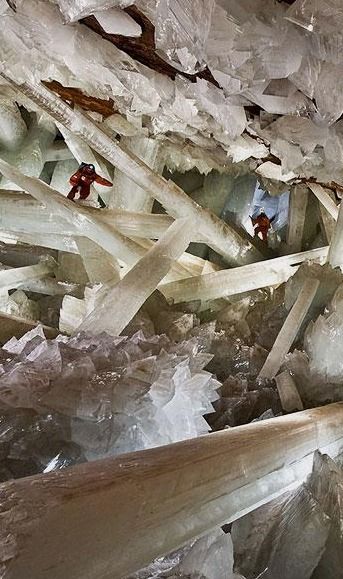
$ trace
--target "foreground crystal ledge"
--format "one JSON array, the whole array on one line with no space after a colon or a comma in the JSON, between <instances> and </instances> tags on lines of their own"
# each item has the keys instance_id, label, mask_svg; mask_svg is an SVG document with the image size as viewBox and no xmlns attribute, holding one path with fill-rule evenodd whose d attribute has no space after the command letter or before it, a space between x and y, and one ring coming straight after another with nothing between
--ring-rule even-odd
<instances>
[{"instance_id":1,"label":"foreground crystal ledge","mask_svg":"<svg viewBox=\"0 0 343 579\"><path fill-rule=\"evenodd\" d=\"M300 484L311 471L313 454L318 449L334 458L343 448L343 403L328 406L238 427L182 442L74 467L58 472L39 475L2 484L0 488L2 525L0 532L3 579L22 579L28 577L38 579L110 579L120 578L144 566L155 557L165 554L220 525L234 520Z\"/></svg>"}]
</instances>

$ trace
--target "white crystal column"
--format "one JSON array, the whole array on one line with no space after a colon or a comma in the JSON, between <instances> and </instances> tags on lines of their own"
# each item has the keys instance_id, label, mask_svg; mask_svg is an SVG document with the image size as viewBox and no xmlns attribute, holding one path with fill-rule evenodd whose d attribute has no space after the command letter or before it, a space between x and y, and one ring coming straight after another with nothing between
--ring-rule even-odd
<instances>
[{"instance_id":1,"label":"white crystal column","mask_svg":"<svg viewBox=\"0 0 343 579\"><path fill-rule=\"evenodd\" d=\"M318 184L308 183L308 186L318 199L322 205L323 205L333 218L337 221L339 209L334 201L325 189Z\"/></svg>"},{"instance_id":2,"label":"white crystal column","mask_svg":"<svg viewBox=\"0 0 343 579\"><path fill-rule=\"evenodd\" d=\"M336 225L331 241L328 258L328 261L333 268L338 266L343 267L343 203L341 202L337 221Z\"/></svg>"},{"instance_id":3,"label":"white crystal column","mask_svg":"<svg viewBox=\"0 0 343 579\"><path fill-rule=\"evenodd\" d=\"M290 197L289 213L287 235L287 248L289 253L293 253L301 251L302 247L302 240L308 197L308 188L302 185L297 185L291 190Z\"/></svg>"},{"instance_id":4,"label":"white crystal column","mask_svg":"<svg viewBox=\"0 0 343 579\"><path fill-rule=\"evenodd\" d=\"M19 91L32 100L75 135L80 137L111 163L128 176L148 193L160 202L173 217L186 217L191 219L194 231L200 230L206 243L221 254L229 261L233 263L248 263L259 260L260 255L258 251L249 240L211 213L203 209L186 195L179 187L153 172L150 168L134 155L124 150L104 132L98 124L85 115L73 110L65 103L51 92L41 85L33 85L26 83L19 86L7 76L3 75Z\"/></svg>"},{"instance_id":5,"label":"white crystal column","mask_svg":"<svg viewBox=\"0 0 343 579\"><path fill-rule=\"evenodd\" d=\"M46 161L61 161L72 160L74 159L72 154L67 146L64 141L60 140L54 142L47 148L46 153Z\"/></svg>"},{"instance_id":6,"label":"white crystal column","mask_svg":"<svg viewBox=\"0 0 343 579\"><path fill-rule=\"evenodd\" d=\"M246 292L261 288L280 284L286 281L295 273L299 264L308 260L325 262L328 251L328 247L317 249L281 257L231 269L227 269L212 273L201 275L162 285L159 288L166 298L172 300L176 303L184 301L192 301L197 299L210 300Z\"/></svg>"},{"instance_id":7,"label":"white crystal column","mask_svg":"<svg viewBox=\"0 0 343 579\"><path fill-rule=\"evenodd\" d=\"M300 485L311 471L314 451L319 450L335 457L341 451L343 443L343 404L332 404L324 407L237 427L174 444L89 463L49 473L3 483L0 487L1 496L0 557L4 578L71 579L119 579L145 566L153 560L226 523L233 521L282 494Z\"/></svg>"},{"instance_id":8,"label":"white crystal column","mask_svg":"<svg viewBox=\"0 0 343 579\"><path fill-rule=\"evenodd\" d=\"M115 336L121 333L146 300L156 288L161 280L166 276L173 264L182 254L188 246L192 232L192 225L188 219L179 219L174 222L166 232L145 255L126 275L115 287L108 292L104 298L94 310L84 321L78 329L97 334L105 331Z\"/></svg>"},{"instance_id":9,"label":"white crystal column","mask_svg":"<svg viewBox=\"0 0 343 579\"><path fill-rule=\"evenodd\" d=\"M114 186L114 192L109 206L115 208L131 211L151 213L153 204L153 197L152 197L124 173L116 169L113 180ZM123 137L120 142L125 149L135 155L145 163L149 167L158 173L163 172L163 163L159 154L160 142L155 139L136 136L128 138Z\"/></svg>"},{"instance_id":10,"label":"white crystal column","mask_svg":"<svg viewBox=\"0 0 343 579\"><path fill-rule=\"evenodd\" d=\"M270 379L274 378L281 366L285 357L293 343L319 286L319 280L311 279L306 279L295 302L286 319L264 364L259 374L259 378L264 379Z\"/></svg>"}]
</instances>

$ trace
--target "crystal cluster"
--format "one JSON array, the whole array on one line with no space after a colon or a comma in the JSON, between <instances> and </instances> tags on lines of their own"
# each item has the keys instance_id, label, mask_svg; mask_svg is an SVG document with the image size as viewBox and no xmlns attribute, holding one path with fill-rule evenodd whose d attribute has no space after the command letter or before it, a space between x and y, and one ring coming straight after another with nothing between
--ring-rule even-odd
<instances>
[{"instance_id":1,"label":"crystal cluster","mask_svg":"<svg viewBox=\"0 0 343 579\"><path fill-rule=\"evenodd\" d=\"M2 478L8 478L52 470L82 461L103 458L126 452L157 446L205 434L210 429L203 416L213 411L212 402L218 398L216 391L220 385L204 367L212 356L201 351L196 338L176 344L163 335L145 338L141 331L129 338L120 337L115 339L104 334L94 337L81 334L73 338L59 337L55 340L47 340L39 326L18 340L13 338L1 349L0 398L1 404Z\"/></svg>"},{"instance_id":2,"label":"crystal cluster","mask_svg":"<svg viewBox=\"0 0 343 579\"><path fill-rule=\"evenodd\" d=\"M219 3L215 2L167 0L159 1L80 1L47 3L40 0L17 1L16 12L4 9L1 49L2 60L8 70L15 70L17 79L27 80L33 74L37 80L53 78L66 86L79 86L78 75L82 69L82 90L103 99L115 98L121 112L135 119L136 127L142 129L142 115L149 115L150 121L145 128L151 134L167 135L172 129L181 143L185 139L210 150L220 146L235 161L251 157L258 159L267 158L269 151L281 160L281 167L269 161L260 167L260 173L268 178L286 181L296 176L315 177L324 182L334 180L341 183L343 178L340 161L342 145L341 116L343 109L340 84L341 64L340 5L335 1L325 10L318 3L297 1L289 8L286 3L272 1ZM123 35L140 36L140 27L123 9L133 4L154 24L156 51L179 75L173 80L141 64L76 21L93 14L105 32L116 33L119 25ZM4 129L11 123L15 126L19 141L25 130L17 116L13 100L7 98L2 109ZM263 109L260 114L251 115L245 108L253 104ZM198 74L209 71L206 79L198 76L194 84L185 75Z\"/></svg>"}]
</instances>

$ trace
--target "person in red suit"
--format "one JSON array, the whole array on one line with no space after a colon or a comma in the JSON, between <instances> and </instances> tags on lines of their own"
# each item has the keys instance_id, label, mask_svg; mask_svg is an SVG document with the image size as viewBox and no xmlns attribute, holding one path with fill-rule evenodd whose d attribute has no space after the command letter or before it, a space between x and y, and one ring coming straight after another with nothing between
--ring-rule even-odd
<instances>
[{"instance_id":1,"label":"person in red suit","mask_svg":"<svg viewBox=\"0 0 343 579\"><path fill-rule=\"evenodd\" d=\"M263 212L261 212L257 217L253 218L251 216L251 220L254 227L254 237L258 237L259 233L261 233L263 242L267 242L268 232L271 226L271 223L275 220L275 215L273 218L269 219L267 215Z\"/></svg>"},{"instance_id":2,"label":"person in red suit","mask_svg":"<svg viewBox=\"0 0 343 579\"><path fill-rule=\"evenodd\" d=\"M110 187L113 185L110 181L100 176L96 173L94 165L92 164L81 163L79 169L70 178L70 183L72 187L67 197L74 202L74 200L76 193L79 193L79 199L84 200L89 196L90 192L90 186L95 182L102 185Z\"/></svg>"}]
</instances>

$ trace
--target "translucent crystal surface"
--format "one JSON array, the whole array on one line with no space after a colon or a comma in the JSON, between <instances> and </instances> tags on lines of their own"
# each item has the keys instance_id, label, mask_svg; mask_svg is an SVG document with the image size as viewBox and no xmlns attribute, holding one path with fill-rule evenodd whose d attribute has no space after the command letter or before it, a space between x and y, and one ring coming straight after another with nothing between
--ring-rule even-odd
<instances>
[{"instance_id":1,"label":"translucent crystal surface","mask_svg":"<svg viewBox=\"0 0 343 579\"><path fill-rule=\"evenodd\" d=\"M64 434L59 433L54 444L71 445L78 450L77 456L90 460L158 445L199 435L207 432L209 428L203 417L206 413L213 411L212 402L218 398L216 391L219 385L209 372L202 371L208 359L201 354L196 338L176 344L163 335L146 338L141 332L130 338L112 338L104 334L93 339L83 333L71 339L61 336L55 340L47 340L39 327L18 340L14 338L7 343L2 351L2 370L0 378L0 395L2 410L11 419L11 412L19 413L18 420L24 420L23 448L17 445L17 461L28 461L36 472L49 468L42 458L34 454L34 444L38 443L43 448L47 443L48 433L44 427L32 438L30 431L45 415L50 414L50 422L56 429L61 420L64 425ZM11 443L3 460L3 468L11 469L10 459ZM8 434L8 440L14 442L18 432L14 427ZM68 460L74 462L72 455ZM49 470L54 468L50 463Z\"/></svg>"}]
</instances>

